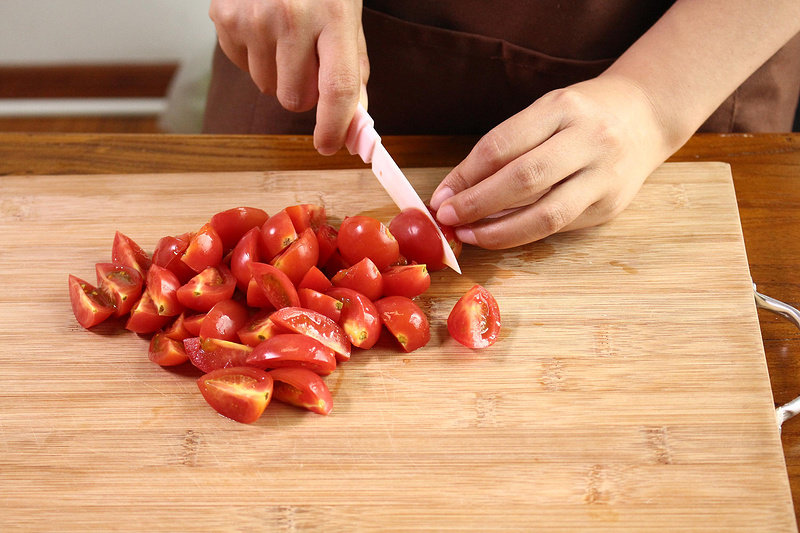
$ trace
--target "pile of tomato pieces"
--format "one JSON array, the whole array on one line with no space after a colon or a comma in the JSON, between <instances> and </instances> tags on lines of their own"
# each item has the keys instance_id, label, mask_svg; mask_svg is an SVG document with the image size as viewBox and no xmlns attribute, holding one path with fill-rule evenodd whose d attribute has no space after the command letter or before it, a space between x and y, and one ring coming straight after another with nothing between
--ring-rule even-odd
<instances>
[{"instance_id":1,"label":"pile of tomato pieces","mask_svg":"<svg viewBox=\"0 0 800 533\"><path fill-rule=\"evenodd\" d=\"M430 287L430 271L445 268L437 228L421 211L401 211L388 226L369 216L346 217L338 229L329 223L323 205L303 204L290 206L271 216L259 208L239 207L219 212L195 232L161 238L150 255L134 241L118 231L113 240L110 263L96 263L96 286L70 274L69 289L73 312L80 325L88 329L112 317L125 322L125 329L150 337L149 359L163 367L190 363L205 373L196 382L206 401L221 414L248 424L258 419L272 399L327 415L332 409L332 397L323 379L350 358L354 348L364 350L373 347L386 328L405 352L415 351L430 342L430 326L427 316L414 300ZM459 300L448 318L448 330L453 338L470 348L483 348L495 342L501 326L496 300L478 284ZM440 227L457 255L462 247L450 227Z\"/></svg>"}]
</instances>

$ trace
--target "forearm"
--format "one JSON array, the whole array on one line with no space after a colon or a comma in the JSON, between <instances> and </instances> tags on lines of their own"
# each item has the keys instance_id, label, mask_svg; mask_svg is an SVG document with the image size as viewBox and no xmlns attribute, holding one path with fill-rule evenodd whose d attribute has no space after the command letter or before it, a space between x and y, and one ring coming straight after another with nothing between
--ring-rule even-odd
<instances>
[{"instance_id":1,"label":"forearm","mask_svg":"<svg viewBox=\"0 0 800 533\"><path fill-rule=\"evenodd\" d=\"M674 151L686 141L727 97L800 29L800 3L796 0L773 0L766 2L755 0L678 0L668 12L618 59L602 76L626 78L645 93L659 122L667 151Z\"/></svg>"}]
</instances>

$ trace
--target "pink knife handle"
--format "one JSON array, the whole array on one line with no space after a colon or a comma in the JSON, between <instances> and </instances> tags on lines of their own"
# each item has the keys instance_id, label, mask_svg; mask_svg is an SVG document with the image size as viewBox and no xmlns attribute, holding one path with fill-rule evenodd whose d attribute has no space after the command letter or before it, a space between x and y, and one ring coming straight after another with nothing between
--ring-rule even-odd
<instances>
[{"instance_id":1,"label":"pink knife handle","mask_svg":"<svg viewBox=\"0 0 800 533\"><path fill-rule=\"evenodd\" d=\"M359 103L355 114L348 129L345 145L351 155L359 155L365 164L371 164L373 152L376 144L380 142L380 137L374 128L374 121L367 112L365 108Z\"/></svg>"}]
</instances>

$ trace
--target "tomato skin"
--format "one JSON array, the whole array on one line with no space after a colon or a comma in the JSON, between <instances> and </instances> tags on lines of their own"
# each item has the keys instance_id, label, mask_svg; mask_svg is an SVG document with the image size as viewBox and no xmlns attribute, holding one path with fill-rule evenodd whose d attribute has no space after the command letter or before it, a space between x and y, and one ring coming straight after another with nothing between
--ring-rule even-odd
<instances>
[{"instance_id":1,"label":"tomato skin","mask_svg":"<svg viewBox=\"0 0 800 533\"><path fill-rule=\"evenodd\" d=\"M159 240L153 253L152 262L154 264L166 268L176 274L183 284L197 274L192 269L181 260L188 246L193 234L189 233L178 236L167 236L163 237Z\"/></svg>"},{"instance_id":2,"label":"tomato skin","mask_svg":"<svg viewBox=\"0 0 800 533\"><path fill-rule=\"evenodd\" d=\"M399 243L400 253L408 259L415 262L425 264L429 270L433 272L445 268L442 244L435 224L421 210L410 208L402 211L392 219L389 226L392 233Z\"/></svg>"},{"instance_id":3,"label":"tomato skin","mask_svg":"<svg viewBox=\"0 0 800 533\"><path fill-rule=\"evenodd\" d=\"M151 264L151 259L143 249L134 241L122 233L118 231L116 231L112 246L111 262L115 264L120 264L134 268L144 277Z\"/></svg>"},{"instance_id":4,"label":"tomato skin","mask_svg":"<svg viewBox=\"0 0 800 533\"><path fill-rule=\"evenodd\" d=\"M95 265L97 280L97 288L112 301L115 308L114 316L121 317L130 311L141 295L143 288L143 279L138 270L128 266L110 263L99 263Z\"/></svg>"},{"instance_id":5,"label":"tomato skin","mask_svg":"<svg viewBox=\"0 0 800 533\"><path fill-rule=\"evenodd\" d=\"M320 292L324 292L332 287L332 283L318 267L312 266L297 286L298 289L308 288Z\"/></svg>"},{"instance_id":6,"label":"tomato skin","mask_svg":"<svg viewBox=\"0 0 800 533\"><path fill-rule=\"evenodd\" d=\"M328 223L320 225L320 226L316 233L319 249L319 256L317 266L322 267L326 264L338 247L338 231Z\"/></svg>"},{"instance_id":7,"label":"tomato skin","mask_svg":"<svg viewBox=\"0 0 800 533\"><path fill-rule=\"evenodd\" d=\"M283 272L274 266L262 263L252 263L251 268L252 274L257 286L266 296L272 306L276 309L299 306L299 298L296 290L290 278Z\"/></svg>"},{"instance_id":8,"label":"tomato skin","mask_svg":"<svg viewBox=\"0 0 800 533\"><path fill-rule=\"evenodd\" d=\"M129 330L142 335L156 332L169 322L171 317L159 314L156 306L148 290L145 290L137 303L131 311L127 322L125 328Z\"/></svg>"},{"instance_id":9,"label":"tomato skin","mask_svg":"<svg viewBox=\"0 0 800 533\"><path fill-rule=\"evenodd\" d=\"M328 295L321 292L306 288L302 288L298 290L298 294L300 301L300 305L305 308L318 312L328 317L332 320L338 323L341 316L341 310L343 306L342 302Z\"/></svg>"},{"instance_id":10,"label":"tomato skin","mask_svg":"<svg viewBox=\"0 0 800 533\"><path fill-rule=\"evenodd\" d=\"M343 287L335 287L325 293L342 302L343 304L339 323L353 346L364 349L372 348L380 337L381 327L381 322L378 311L373 302L364 295L354 290Z\"/></svg>"},{"instance_id":11,"label":"tomato skin","mask_svg":"<svg viewBox=\"0 0 800 533\"><path fill-rule=\"evenodd\" d=\"M431 281L430 275L425 264L414 264L408 265L393 266L382 272L383 288L383 294L386 296L404 296L408 298L414 298L424 293L430 287Z\"/></svg>"},{"instance_id":12,"label":"tomato skin","mask_svg":"<svg viewBox=\"0 0 800 533\"><path fill-rule=\"evenodd\" d=\"M174 316L180 314L183 310L183 305L178 301L177 291L182 285L176 274L166 268L153 264L147 273L147 290L152 298L160 315L169 316Z\"/></svg>"},{"instance_id":13,"label":"tomato skin","mask_svg":"<svg viewBox=\"0 0 800 533\"><path fill-rule=\"evenodd\" d=\"M400 254L398 242L387 227L376 219L368 216L359 215L351 217L346 217L340 226L337 239L339 252L346 262L352 265L366 257L370 258L379 270L383 270L398 260Z\"/></svg>"},{"instance_id":14,"label":"tomato skin","mask_svg":"<svg viewBox=\"0 0 800 533\"><path fill-rule=\"evenodd\" d=\"M241 238L251 229L262 226L269 217L267 213L262 209L251 207L237 207L217 213L210 219L209 223L217 233L222 241L223 249L228 250L234 247Z\"/></svg>"},{"instance_id":15,"label":"tomato skin","mask_svg":"<svg viewBox=\"0 0 800 533\"><path fill-rule=\"evenodd\" d=\"M217 302L231 298L236 288L236 280L229 268L222 264L206 268L177 290L178 301L187 308L197 311L206 312L212 308Z\"/></svg>"},{"instance_id":16,"label":"tomato skin","mask_svg":"<svg viewBox=\"0 0 800 533\"><path fill-rule=\"evenodd\" d=\"M184 321L184 327L189 334L186 338L190 336L195 337L199 336L202 325L206 315L205 313L202 313L189 316L185 316Z\"/></svg>"},{"instance_id":17,"label":"tomato skin","mask_svg":"<svg viewBox=\"0 0 800 533\"><path fill-rule=\"evenodd\" d=\"M304 368L296 367L287 367L272 370L268 372L273 379L273 398L278 401L306 409L319 414L326 415L332 410L333 404L331 393L321 378L316 374Z\"/></svg>"},{"instance_id":18,"label":"tomato skin","mask_svg":"<svg viewBox=\"0 0 800 533\"><path fill-rule=\"evenodd\" d=\"M201 325L199 336L203 338L212 338L236 342L240 340L237 333L239 329L245 326L249 318L249 314L247 308L235 300L229 299L217 303L208 312Z\"/></svg>"},{"instance_id":19,"label":"tomato skin","mask_svg":"<svg viewBox=\"0 0 800 533\"><path fill-rule=\"evenodd\" d=\"M193 236L181 260L193 270L199 273L209 267L217 266L221 263L224 253L223 244L219 235L209 222L207 223Z\"/></svg>"},{"instance_id":20,"label":"tomato skin","mask_svg":"<svg viewBox=\"0 0 800 533\"><path fill-rule=\"evenodd\" d=\"M318 341L335 352L338 362L349 360L351 352L351 346L348 338L337 323L320 313L299 307L286 307L276 311L270 315L270 319L276 324L291 332L304 334Z\"/></svg>"},{"instance_id":21,"label":"tomato skin","mask_svg":"<svg viewBox=\"0 0 800 533\"><path fill-rule=\"evenodd\" d=\"M335 286L349 288L361 293L369 299L374 301L382 296L383 292L383 282L382 275L375 264L367 257L347 269L340 270L330 281Z\"/></svg>"},{"instance_id":22,"label":"tomato skin","mask_svg":"<svg viewBox=\"0 0 800 533\"><path fill-rule=\"evenodd\" d=\"M479 285L475 285L459 299L449 314L447 321L447 326L450 336L463 345L475 349L485 348L495 343L499 335L501 327L501 318L498 304L489 291Z\"/></svg>"},{"instance_id":23,"label":"tomato skin","mask_svg":"<svg viewBox=\"0 0 800 533\"><path fill-rule=\"evenodd\" d=\"M192 334L186 327L186 315L184 311L177 317L165 328L164 332L165 336L171 339L182 342L184 339L193 336L197 336L199 333L199 327L196 333Z\"/></svg>"},{"instance_id":24,"label":"tomato skin","mask_svg":"<svg viewBox=\"0 0 800 533\"><path fill-rule=\"evenodd\" d=\"M250 279L246 293L246 302L248 306L252 308L269 309L275 309L265 292L259 287L257 281L254 279Z\"/></svg>"},{"instance_id":25,"label":"tomato skin","mask_svg":"<svg viewBox=\"0 0 800 533\"><path fill-rule=\"evenodd\" d=\"M270 369L294 366L306 368L320 375L330 375L336 368L336 358L334 352L316 340L306 335L295 333L285 333L276 335L258 344L247 359L247 365L265 369Z\"/></svg>"},{"instance_id":26,"label":"tomato skin","mask_svg":"<svg viewBox=\"0 0 800 533\"><path fill-rule=\"evenodd\" d=\"M108 297L92 285L83 280L69 274L68 281L71 304L74 315L79 324L83 327L87 329L102 322L112 315L115 311L113 304Z\"/></svg>"},{"instance_id":27,"label":"tomato skin","mask_svg":"<svg viewBox=\"0 0 800 533\"><path fill-rule=\"evenodd\" d=\"M210 372L198 378L197 385L206 402L219 413L235 421L243 423L252 423L258 420L271 400L273 391L273 379L269 374L262 370L250 367L231 367Z\"/></svg>"},{"instance_id":28,"label":"tomato skin","mask_svg":"<svg viewBox=\"0 0 800 533\"><path fill-rule=\"evenodd\" d=\"M269 263L274 266L286 274L291 281L293 285L298 285L306 273L317 263L319 251L317 239L313 231L308 227L302 234L283 251Z\"/></svg>"},{"instance_id":29,"label":"tomato skin","mask_svg":"<svg viewBox=\"0 0 800 533\"><path fill-rule=\"evenodd\" d=\"M269 318L273 311L261 311L253 316L237 333L240 342L251 347L255 347L262 342L278 334L287 333L287 330L277 325Z\"/></svg>"},{"instance_id":30,"label":"tomato skin","mask_svg":"<svg viewBox=\"0 0 800 533\"><path fill-rule=\"evenodd\" d=\"M262 252L263 256L262 259L269 260L273 258L298 238L298 234L287 212L283 210L270 217L262 226L261 231Z\"/></svg>"},{"instance_id":31,"label":"tomato skin","mask_svg":"<svg viewBox=\"0 0 800 533\"><path fill-rule=\"evenodd\" d=\"M252 351L251 347L238 343L210 338L192 337L183 340L185 350L192 364L203 372L210 372L217 369L240 366L246 366L247 359Z\"/></svg>"},{"instance_id":32,"label":"tomato skin","mask_svg":"<svg viewBox=\"0 0 800 533\"><path fill-rule=\"evenodd\" d=\"M433 217L451 249L456 259L460 256L463 248L463 242L456 236L455 229L451 226L443 224L436 219L435 212L430 206L427 206L429 212Z\"/></svg>"},{"instance_id":33,"label":"tomato skin","mask_svg":"<svg viewBox=\"0 0 800 533\"><path fill-rule=\"evenodd\" d=\"M182 342L168 337L166 333L156 333L151 339L149 347L148 356L151 361L162 366L174 366L179 365L185 362L189 359L186 353Z\"/></svg>"},{"instance_id":34,"label":"tomato skin","mask_svg":"<svg viewBox=\"0 0 800 533\"><path fill-rule=\"evenodd\" d=\"M411 352L426 345L430 339L430 327L426 314L410 299L403 296L389 296L375 302L381 321L398 341L405 352Z\"/></svg>"},{"instance_id":35,"label":"tomato skin","mask_svg":"<svg viewBox=\"0 0 800 533\"><path fill-rule=\"evenodd\" d=\"M240 239L232 251L230 263L230 268L237 281L237 287L241 290L245 292L252 277L250 266L253 262L259 262L261 258L260 253L260 232L259 228L252 228Z\"/></svg>"},{"instance_id":36,"label":"tomato skin","mask_svg":"<svg viewBox=\"0 0 800 533\"><path fill-rule=\"evenodd\" d=\"M313 204L300 204L286 207L285 210L292 222L295 229L298 234L309 228L316 232L320 226L326 222L327 218L324 206Z\"/></svg>"}]
</instances>

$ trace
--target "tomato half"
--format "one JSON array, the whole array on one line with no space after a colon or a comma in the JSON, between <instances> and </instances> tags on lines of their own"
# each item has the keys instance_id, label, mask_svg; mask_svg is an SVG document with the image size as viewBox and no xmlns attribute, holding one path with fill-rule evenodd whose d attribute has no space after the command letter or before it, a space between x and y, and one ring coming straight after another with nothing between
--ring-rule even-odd
<instances>
[{"instance_id":1,"label":"tomato half","mask_svg":"<svg viewBox=\"0 0 800 533\"><path fill-rule=\"evenodd\" d=\"M374 302L382 322L397 340L405 352L411 352L426 345L430 339L430 327L426 314L410 299L403 296L389 296Z\"/></svg>"},{"instance_id":2,"label":"tomato half","mask_svg":"<svg viewBox=\"0 0 800 533\"><path fill-rule=\"evenodd\" d=\"M166 268L153 264L147 273L147 280L146 282L147 290L152 298L160 315L169 316L174 316L180 314L183 310L183 305L179 302L177 292L182 285L176 274Z\"/></svg>"},{"instance_id":3,"label":"tomato half","mask_svg":"<svg viewBox=\"0 0 800 533\"><path fill-rule=\"evenodd\" d=\"M151 264L151 259L143 249L134 241L122 233L118 231L116 231L112 246L111 262L115 264L120 264L132 267L138 271L144 277Z\"/></svg>"},{"instance_id":4,"label":"tomato half","mask_svg":"<svg viewBox=\"0 0 800 533\"><path fill-rule=\"evenodd\" d=\"M222 264L208 267L178 289L177 294L178 301L187 308L198 311L207 312L218 302L232 297L236 287L236 280L229 268Z\"/></svg>"},{"instance_id":5,"label":"tomato half","mask_svg":"<svg viewBox=\"0 0 800 533\"><path fill-rule=\"evenodd\" d=\"M377 310L373 302L364 295L351 289L342 287L335 287L329 290L326 294L335 298L343 303L339 323L352 344L358 348L367 349L373 347L380 337L381 321Z\"/></svg>"},{"instance_id":6,"label":"tomato half","mask_svg":"<svg viewBox=\"0 0 800 533\"><path fill-rule=\"evenodd\" d=\"M136 304L130 312L130 315L125 327L129 330L139 334L147 334L156 332L169 322L171 317L159 314L158 309L148 290L145 290Z\"/></svg>"},{"instance_id":7,"label":"tomato half","mask_svg":"<svg viewBox=\"0 0 800 533\"><path fill-rule=\"evenodd\" d=\"M68 281L69 291L72 309L75 317L80 325L87 329L102 322L112 315L115 311L115 307L108 297L94 286L79 278L69 274Z\"/></svg>"},{"instance_id":8,"label":"tomato half","mask_svg":"<svg viewBox=\"0 0 800 533\"><path fill-rule=\"evenodd\" d=\"M149 347L148 356L151 361L162 366L174 366L182 364L188 360L188 356L185 351L183 343L172 338L168 337L166 333L156 333L152 338Z\"/></svg>"},{"instance_id":9,"label":"tomato half","mask_svg":"<svg viewBox=\"0 0 800 533\"><path fill-rule=\"evenodd\" d=\"M247 365L265 369L270 369L295 366L307 368L320 375L330 375L336 368L336 358L334 352L316 340L306 335L294 333L276 335L258 344L247 359Z\"/></svg>"},{"instance_id":10,"label":"tomato half","mask_svg":"<svg viewBox=\"0 0 800 533\"><path fill-rule=\"evenodd\" d=\"M449 334L458 342L470 348L485 348L495 343L498 338L501 326L501 320L499 307L495 299L488 290L479 285L475 285L457 301L448 317L447 324Z\"/></svg>"},{"instance_id":11,"label":"tomato half","mask_svg":"<svg viewBox=\"0 0 800 533\"><path fill-rule=\"evenodd\" d=\"M308 227L305 231L282 252L269 263L274 266L286 274L293 284L297 286L309 269L317 264L319 250L317 240L313 231Z\"/></svg>"},{"instance_id":12,"label":"tomato half","mask_svg":"<svg viewBox=\"0 0 800 533\"><path fill-rule=\"evenodd\" d=\"M282 210L271 217L261 226L261 240L263 247L262 253L265 260L269 260L277 255L294 241L298 238L298 234L287 212Z\"/></svg>"},{"instance_id":13,"label":"tomato half","mask_svg":"<svg viewBox=\"0 0 800 533\"><path fill-rule=\"evenodd\" d=\"M352 265L366 257L370 258L379 270L383 270L398 260L400 254L398 242L387 227L376 219L368 216L359 215L351 217L346 217L339 228L338 237L338 249L345 261Z\"/></svg>"},{"instance_id":14,"label":"tomato half","mask_svg":"<svg viewBox=\"0 0 800 533\"><path fill-rule=\"evenodd\" d=\"M246 233L237 243L232 252L230 262L230 269L237 281L237 287L241 290L245 292L252 277L250 266L253 262L259 262L261 258L260 255L260 243L261 241L259 228L253 228Z\"/></svg>"},{"instance_id":15,"label":"tomato half","mask_svg":"<svg viewBox=\"0 0 800 533\"><path fill-rule=\"evenodd\" d=\"M277 325L295 333L300 333L313 338L332 350L336 353L337 361L344 361L350 359L351 346L348 338L337 323L320 313L299 307L285 307L274 312L269 318Z\"/></svg>"},{"instance_id":16,"label":"tomato half","mask_svg":"<svg viewBox=\"0 0 800 533\"><path fill-rule=\"evenodd\" d=\"M275 400L306 409L319 414L326 415L332 410L333 403L331 394L324 382L318 375L304 368L287 368L272 369L269 373L273 379L273 396Z\"/></svg>"},{"instance_id":17,"label":"tomato half","mask_svg":"<svg viewBox=\"0 0 800 533\"><path fill-rule=\"evenodd\" d=\"M197 232L192 237L187 248L182 257L181 260L196 272L202 272L204 269L218 265L222 261L224 250L222 240L219 235L210 223L207 223Z\"/></svg>"},{"instance_id":18,"label":"tomato half","mask_svg":"<svg viewBox=\"0 0 800 533\"><path fill-rule=\"evenodd\" d=\"M95 267L96 271L98 289L112 301L115 308L114 316L120 317L128 313L141 295L143 287L143 280L139 271L131 267L119 264L107 263L97 263Z\"/></svg>"},{"instance_id":19,"label":"tomato half","mask_svg":"<svg viewBox=\"0 0 800 533\"><path fill-rule=\"evenodd\" d=\"M233 367L246 365L246 361L252 351L251 347L238 343L211 338L205 339L198 337L191 337L183 340L185 350L192 364L204 372L209 372L221 368Z\"/></svg>"},{"instance_id":20,"label":"tomato half","mask_svg":"<svg viewBox=\"0 0 800 533\"><path fill-rule=\"evenodd\" d=\"M272 398L273 388L273 378L266 372L260 369L249 367L233 367L210 372L197 380L198 387L206 402L219 413L235 421L243 423L252 423L259 419Z\"/></svg>"},{"instance_id":21,"label":"tomato half","mask_svg":"<svg viewBox=\"0 0 800 533\"><path fill-rule=\"evenodd\" d=\"M383 293L383 284L382 275L375 264L367 256L360 261L347 269L340 270L330 281L335 286L349 288L354 290L364 295L371 300L375 300L381 297Z\"/></svg>"},{"instance_id":22,"label":"tomato half","mask_svg":"<svg viewBox=\"0 0 800 533\"><path fill-rule=\"evenodd\" d=\"M239 329L245 326L249 318L249 313L246 307L234 300L228 299L217 303L208 312L202 323L199 336L203 338L212 338L236 342L240 340L237 333Z\"/></svg>"},{"instance_id":23,"label":"tomato half","mask_svg":"<svg viewBox=\"0 0 800 533\"><path fill-rule=\"evenodd\" d=\"M257 287L264 293L271 304L276 309L299 306L299 299L294 285L288 276L283 272L274 266L262 263L252 263L251 268L253 279L256 283Z\"/></svg>"},{"instance_id":24,"label":"tomato half","mask_svg":"<svg viewBox=\"0 0 800 533\"><path fill-rule=\"evenodd\" d=\"M428 218L426 214L416 208L409 208L402 211L392 219L389 226L390 230L399 243L400 253L409 260L417 263L426 264L429 271L437 271L444 268L444 253L436 224Z\"/></svg>"},{"instance_id":25,"label":"tomato half","mask_svg":"<svg viewBox=\"0 0 800 533\"><path fill-rule=\"evenodd\" d=\"M414 264L410 265L393 266L382 272L383 288L383 294L387 296L404 296L408 298L413 298L422 294L430 288L431 280L430 275L425 264Z\"/></svg>"},{"instance_id":26,"label":"tomato half","mask_svg":"<svg viewBox=\"0 0 800 533\"><path fill-rule=\"evenodd\" d=\"M244 234L253 228L262 226L269 217L267 213L262 209L251 207L237 207L214 214L209 222L221 239L224 250L229 250L234 247Z\"/></svg>"}]
</instances>

